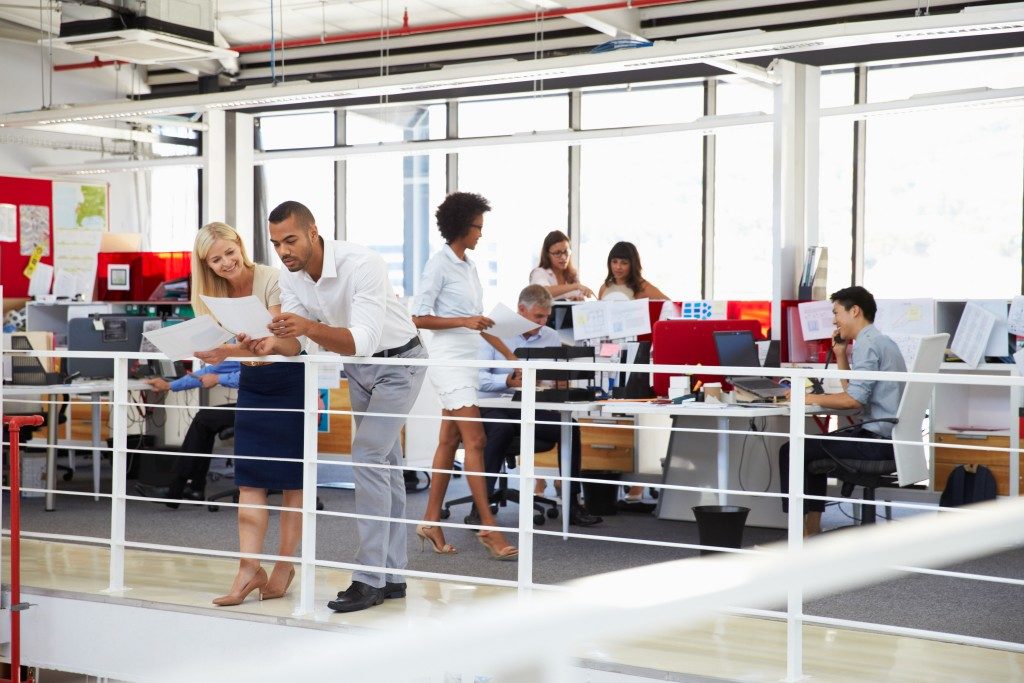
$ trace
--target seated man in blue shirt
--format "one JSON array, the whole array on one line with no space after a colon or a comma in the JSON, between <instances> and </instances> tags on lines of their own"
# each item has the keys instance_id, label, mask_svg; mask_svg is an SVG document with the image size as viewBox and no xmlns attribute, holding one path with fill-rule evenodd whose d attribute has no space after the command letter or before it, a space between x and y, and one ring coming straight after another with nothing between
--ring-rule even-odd
<instances>
[{"instance_id":1,"label":"seated man in blue shirt","mask_svg":"<svg viewBox=\"0 0 1024 683\"><path fill-rule=\"evenodd\" d=\"M552 297L542 285L530 285L520 292L518 307L519 314L537 323L538 327L516 337L501 339L509 349L561 346L557 332L545 326L552 309ZM484 426L487 439L484 454L485 471L492 474L499 473L508 448L521 429L520 424L484 421ZM493 398L521 388L521 374L506 368L486 368L480 370L478 397ZM535 437L536 441L559 442L561 430L559 424L538 424L542 421L558 423L561 419L558 412L537 410L536 414ZM588 526L600 523L602 518L588 514L579 502L580 483L574 480L570 484L570 524ZM519 420L519 409L503 408L481 408L481 417L485 420ZM570 477L579 478L581 451L579 428L574 425L572 431L571 468ZM490 344L481 342L480 357L486 360L504 360ZM497 480L493 477L487 477L488 490L493 491Z\"/></svg>"},{"instance_id":2,"label":"seated man in blue shirt","mask_svg":"<svg viewBox=\"0 0 1024 683\"><path fill-rule=\"evenodd\" d=\"M903 390L903 382L855 379L842 381L843 391L831 394L808 394L805 403L833 409L855 409L861 412L856 421L867 423L857 429L845 431L841 435L872 441L849 441L810 439L804 441L805 467L816 460L834 459L893 460L894 454L891 439L893 424L876 420L896 417ZM893 372L906 372L905 362L896 343L875 328L873 322L877 309L874 297L864 287L852 286L831 294L836 334L834 349L838 369L845 370ZM821 517L826 501L805 499L804 536L811 536L821 532ZM828 474L807 472L805 468L804 489L806 495L826 496ZM788 493L789 459L789 443L780 448L779 457L782 493ZM787 500L783 499L784 509L788 509ZM852 350L848 344L855 340Z\"/></svg>"},{"instance_id":3,"label":"seated man in blue shirt","mask_svg":"<svg viewBox=\"0 0 1024 683\"><path fill-rule=\"evenodd\" d=\"M205 499L205 484L211 459L206 457L181 456L176 459L173 480L168 487L156 486L140 483L136 484L135 489L138 494L147 497L201 501ZM181 391L203 387L208 389L218 385L238 389L240 369L238 361L226 361L207 366L169 382L161 378L154 378L146 380L154 392ZM206 408L199 410L194 417L183 439L181 451L187 453L212 454L216 436L225 428L234 427L235 411L222 409L233 404L216 408ZM179 503L165 503L174 510L179 507Z\"/></svg>"}]
</instances>

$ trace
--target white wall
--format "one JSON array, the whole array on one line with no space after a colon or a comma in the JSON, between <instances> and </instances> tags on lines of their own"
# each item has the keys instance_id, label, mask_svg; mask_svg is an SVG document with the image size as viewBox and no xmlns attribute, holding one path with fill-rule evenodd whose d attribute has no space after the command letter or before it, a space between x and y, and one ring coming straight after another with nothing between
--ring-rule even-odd
<instances>
[{"instance_id":1,"label":"white wall","mask_svg":"<svg viewBox=\"0 0 1024 683\"><path fill-rule=\"evenodd\" d=\"M0 100L0 112L7 113L40 109L44 103L41 63L46 59L39 46L0 39L0 90L3 94ZM30 170L37 166L81 163L101 158L102 152L79 149L49 149L38 142L45 137L32 131L0 129L0 175L43 177ZM126 96L133 79L133 69L123 65L119 71L111 67L54 73L52 77L52 102L53 106L111 100ZM119 173L65 179L78 182L110 182L110 229L115 232L141 232L148 228L148 211L141 218L134 173ZM97 140L72 136L62 136L70 147L87 145L91 147L98 145ZM46 93L50 93L50 78L48 71L45 76ZM72 62L65 53L60 56L61 61ZM79 61L89 61L84 56Z\"/></svg>"}]
</instances>

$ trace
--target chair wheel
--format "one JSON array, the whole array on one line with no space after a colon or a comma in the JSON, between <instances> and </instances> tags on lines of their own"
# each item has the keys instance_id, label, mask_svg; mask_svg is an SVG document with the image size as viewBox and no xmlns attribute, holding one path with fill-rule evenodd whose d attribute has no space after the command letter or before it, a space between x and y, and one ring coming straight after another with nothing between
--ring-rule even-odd
<instances>
[{"instance_id":1,"label":"chair wheel","mask_svg":"<svg viewBox=\"0 0 1024 683\"><path fill-rule=\"evenodd\" d=\"M316 510L321 511L325 509L324 503L318 498L317 497L316 504Z\"/></svg>"},{"instance_id":2,"label":"chair wheel","mask_svg":"<svg viewBox=\"0 0 1024 683\"><path fill-rule=\"evenodd\" d=\"M75 471L71 470L66 472L62 475L62 480L66 482L73 480L74 472Z\"/></svg>"},{"instance_id":3,"label":"chair wheel","mask_svg":"<svg viewBox=\"0 0 1024 683\"><path fill-rule=\"evenodd\" d=\"M660 495L660 490L652 487L648 489L650 496L654 499L658 499Z\"/></svg>"},{"instance_id":4,"label":"chair wheel","mask_svg":"<svg viewBox=\"0 0 1024 683\"><path fill-rule=\"evenodd\" d=\"M441 519L446 519L450 518L451 514L451 513L450 509L446 508L441 511L440 515Z\"/></svg>"},{"instance_id":5,"label":"chair wheel","mask_svg":"<svg viewBox=\"0 0 1024 683\"><path fill-rule=\"evenodd\" d=\"M220 508L219 506L215 505L209 505L208 507L208 511L211 512L218 512Z\"/></svg>"},{"instance_id":6,"label":"chair wheel","mask_svg":"<svg viewBox=\"0 0 1024 683\"><path fill-rule=\"evenodd\" d=\"M557 519L559 515L559 510L556 508L549 508L546 512L546 516L551 519Z\"/></svg>"},{"instance_id":7,"label":"chair wheel","mask_svg":"<svg viewBox=\"0 0 1024 683\"><path fill-rule=\"evenodd\" d=\"M541 526L545 523L545 518L543 514L539 513L535 513L533 519L535 525Z\"/></svg>"}]
</instances>

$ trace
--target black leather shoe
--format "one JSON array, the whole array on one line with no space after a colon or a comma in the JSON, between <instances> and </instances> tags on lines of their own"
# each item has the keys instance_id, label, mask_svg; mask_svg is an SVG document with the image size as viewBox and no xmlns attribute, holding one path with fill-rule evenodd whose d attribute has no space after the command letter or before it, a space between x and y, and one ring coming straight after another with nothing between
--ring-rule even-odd
<instances>
[{"instance_id":1,"label":"black leather shoe","mask_svg":"<svg viewBox=\"0 0 1024 683\"><path fill-rule=\"evenodd\" d=\"M406 597L407 586L405 582L398 583L386 582L386 583L383 589L384 599L397 599Z\"/></svg>"},{"instance_id":2,"label":"black leather shoe","mask_svg":"<svg viewBox=\"0 0 1024 683\"><path fill-rule=\"evenodd\" d=\"M570 512L569 524L577 526L592 526L603 522L603 518L589 513L579 505L572 505Z\"/></svg>"},{"instance_id":3,"label":"black leather shoe","mask_svg":"<svg viewBox=\"0 0 1024 683\"><path fill-rule=\"evenodd\" d=\"M645 514L650 514L656 509L656 505L652 503L647 503L642 501L636 500L621 499L616 502L616 509L621 512L629 512Z\"/></svg>"},{"instance_id":4,"label":"black leather shoe","mask_svg":"<svg viewBox=\"0 0 1024 683\"><path fill-rule=\"evenodd\" d=\"M141 496L155 498L171 498L170 486L157 486L140 483L136 483L134 487L135 492ZM179 503L165 503L166 506L172 509L179 509Z\"/></svg>"},{"instance_id":5,"label":"black leather shoe","mask_svg":"<svg viewBox=\"0 0 1024 683\"><path fill-rule=\"evenodd\" d=\"M353 581L349 588L339 593L336 600L328 602L328 607L335 612L348 613L362 610L381 604L385 598L384 588L376 588L359 581Z\"/></svg>"}]
</instances>

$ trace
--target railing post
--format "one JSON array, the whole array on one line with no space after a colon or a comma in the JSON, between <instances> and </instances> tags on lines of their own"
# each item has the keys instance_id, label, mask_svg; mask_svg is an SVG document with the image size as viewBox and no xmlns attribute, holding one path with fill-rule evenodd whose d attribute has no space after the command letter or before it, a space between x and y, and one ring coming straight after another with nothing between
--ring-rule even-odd
<instances>
[{"instance_id":1,"label":"railing post","mask_svg":"<svg viewBox=\"0 0 1024 683\"><path fill-rule=\"evenodd\" d=\"M536 406L536 370L525 363L522 368L520 451L520 487L518 555L518 594L521 601L527 597L533 584L533 510L535 466L534 461Z\"/></svg>"},{"instance_id":2,"label":"railing post","mask_svg":"<svg viewBox=\"0 0 1024 683\"><path fill-rule=\"evenodd\" d=\"M304 381L305 393L303 429L303 475L300 592L296 615L313 614L315 607L315 591L316 527L317 518L316 507L317 485L318 429L319 394L317 365L315 361L306 359L304 363Z\"/></svg>"},{"instance_id":3,"label":"railing post","mask_svg":"<svg viewBox=\"0 0 1024 683\"><path fill-rule=\"evenodd\" d=\"M127 440L128 379L127 375L128 361L123 357L115 357L114 362L114 380L111 401L112 431L113 445L112 460L111 507L109 584L107 591L112 592L125 590L124 579L125 524L127 460L126 456Z\"/></svg>"},{"instance_id":4,"label":"railing post","mask_svg":"<svg viewBox=\"0 0 1024 683\"><path fill-rule=\"evenodd\" d=\"M791 393L789 431L789 475L788 552L799 553L803 545L804 513L805 429L805 398L803 377L790 376L790 386L796 389ZM795 586L788 591L787 602L787 681L797 681L803 677L802 662L803 590Z\"/></svg>"}]
</instances>

